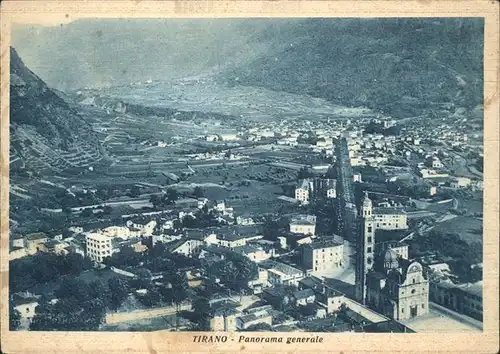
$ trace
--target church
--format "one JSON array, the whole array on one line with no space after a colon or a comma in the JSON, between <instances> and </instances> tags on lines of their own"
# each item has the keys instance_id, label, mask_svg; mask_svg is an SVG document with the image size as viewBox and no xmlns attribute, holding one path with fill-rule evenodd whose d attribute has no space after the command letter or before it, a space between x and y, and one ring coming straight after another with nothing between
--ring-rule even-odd
<instances>
[{"instance_id":1,"label":"church","mask_svg":"<svg viewBox=\"0 0 500 354\"><path fill-rule=\"evenodd\" d=\"M397 252L394 243L375 248L375 235L376 223L372 213L373 209L372 203L366 192L359 218L359 228L357 244L356 271L356 297L359 302L390 318L397 320L404 320L423 315L428 313L429 291L429 282L421 264L408 259L407 245L397 245Z\"/></svg>"}]
</instances>

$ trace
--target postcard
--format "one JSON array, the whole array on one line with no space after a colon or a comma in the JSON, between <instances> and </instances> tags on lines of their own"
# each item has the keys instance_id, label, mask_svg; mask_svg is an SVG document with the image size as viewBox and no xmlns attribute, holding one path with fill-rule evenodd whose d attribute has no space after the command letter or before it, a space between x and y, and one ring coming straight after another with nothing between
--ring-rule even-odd
<instances>
[{"instance_id":1,"label":"postcard","mask_svg":"<svg viewBox=\"0 0 500 354\"><path fill-rule=\"evenodd\" d=\"M2 353L90 352L303 352L498 352L499 118L498 81L499 66L499 3L490 1L317 1L175 1L84 1L50 2L8 1L2 4L1 141Z\"/></svg>"}]
</instances>

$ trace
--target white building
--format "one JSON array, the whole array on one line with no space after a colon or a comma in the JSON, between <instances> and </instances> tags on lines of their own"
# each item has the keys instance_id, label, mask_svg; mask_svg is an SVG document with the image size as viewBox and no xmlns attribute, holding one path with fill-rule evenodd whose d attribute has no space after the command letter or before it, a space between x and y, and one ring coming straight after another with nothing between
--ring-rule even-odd
<instances>
[{"instance_id":1,"label":"white building","mask_svg":"<svg viewBox=\"0 0 500 354\"><path fill-rule=\"evenodd\" d=\"M315 239L313 242L304 246L302 250L302 261L303 265L306 269L310 269L315 272L327 271L342 267L343 265L343 243L336 241L334 237Z\"/></svg>"},{"instance_id":2,"label":"white building","mask_svg":"<svg viewBox=\"0 0 500 354\"><path fill-rule=\"evenodd\" d=\"M298 281L304 278L304 272L301 270L280 262L272 262L270 267L268 267L268 281L272 286L277 285L291 285L298 286Z\"/></svg>"},{"instance_id":3,"label":"white building","mask_svg":"<svg viewBox=\"0 0 500 354\"><path fill-rule=\"evenodd\" d=\"M470 178L462 177L455 177L450 183L450 187L455 188L466 188L470 186L471 184L471 180Z\"/></svg>"},{"instance_id":4,"label":"white building","mask_svg":"<svg viewBox=\"0 0 500 354\"><path fill-rule=\"evenodd\" d=\"M295 199L299 201L303 204L305 205L309 203L310 199L313 188L313 186L312 182L308 179L304 179L299 182L299 183L295 190Z\"/></svg>"},{"instance_id":5,"label":"white building","mask_svg":"<svg viewBox=\"0 0 500 354\"><path fill-rule=\"evenodd\" d=\"M86 235L86 256L95 261L101 264L105 258L110 257L113 253L112 238L96 233L90 233Z\"/></svg>"},{"instance_id":6,"label":"white building","mask_svg":"<svg viewBox=\"0 0 500 354\"><path fill-rule=\"evenodd\" d=\"M408 229L407 220L407 213L401 208L373 207L373 215L375 223L377 229L391 230Z\"/></svg>"},{"instance_id":7,"label":"white building","mask_svg":"<svg viewBox=\"0 0 500 354\"><path fill-rule=\"evenodd\" d=\"M307 235L315 235L316 220L316 216L306 215L302 215L292 219L289 225L291 231L289 232L302 234Z\"/></svg>"}]
</instances>

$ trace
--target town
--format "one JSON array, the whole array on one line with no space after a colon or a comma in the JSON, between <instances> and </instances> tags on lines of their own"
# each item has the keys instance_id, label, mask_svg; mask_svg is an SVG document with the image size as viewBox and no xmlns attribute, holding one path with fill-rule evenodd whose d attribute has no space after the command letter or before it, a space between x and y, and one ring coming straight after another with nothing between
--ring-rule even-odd
<instances>
[{"instance_id":1,"label":"town","mask_svg":"<svg viewBox=\"0 0 500 354\"><path fill-rule=\"evenodd\" d=\"M482 109L474 116L458 111L452 117L447 114L400 119L360 111L326 114L308 120L302 117L267 121L245 117L237 120L173 113L174 119L162 119L160 109L147 112L123 101L118 104L84 98L78 104L109 153L108 159L92 164L75 164L80 174L38 178L28 171L11 179L11 225L10 264L11 328L22 330L86 330L123 331L168 329L174 331L432 332L444 327L474 332L482 329L482 202L483 180ZM37 218L35 223L23 222L23 211ZM24 169L16 165L15 156L11 156L11 168ZM74 95L96 97L94 91Z\"/></svg>"}]
</instances>

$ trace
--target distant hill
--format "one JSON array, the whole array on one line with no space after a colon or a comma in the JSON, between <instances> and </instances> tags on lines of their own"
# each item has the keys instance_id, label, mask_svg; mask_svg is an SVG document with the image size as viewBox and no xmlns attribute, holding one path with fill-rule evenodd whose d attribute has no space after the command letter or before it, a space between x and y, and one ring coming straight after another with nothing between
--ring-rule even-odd
<instances>
[{"instance_id":1,"label":"distant hill","mask_svg":"<svg viewBox=\"0 0 500 354\"><path fill-rule=\"evenodd\" d=\"M363 106L392 116L396 119L426 114L435 115L452 113L458 109L465 109L466 113L481 105L483 98L483 18L375 18L371 19L335 18L255 18L251 19L113 19L78 20L63 26L13 26L12 41L30 67L52 87L66 91L90 87L114 87L147 80L164 81L191 76L216 76L224 83L261 87L322 98L342 106Z\"/></svg>"},{"instance_id":2,"label":"distant hill","mask_svg":"<svg viewBox=\"0 0 500 354\"><path fill-rule=\"evenodd\" d=\"M97 138L90 125L84 120L59 96L52 90L37 76L26 67L13 48L10 49L10 68L11 72L10 89L10 152L11 170L13 174L26 171L37 173L45 173L66 171L88 167L102 159L101 148Z\"/></svg>"},{"instance_id":3,"label":"distant hill","mask_svg":"<svg viewBox=\"0 0 500 354\"><path fill-rule=\"evenodd\" d=\"M278 50L228 72L224 77L228 82L254 86L261 86L275 90L296 93L305 93L344 105L363 106L391 115L396 119L424 114L434 114L442 109L450 111L461 108L471 111L483 102L483 19L456 19L348 19L332 21L328 19L311 19L299 24L283 24L276 30L262 32L254 41L268 42L272 36Z\"/></svg>"}]
</instances>

